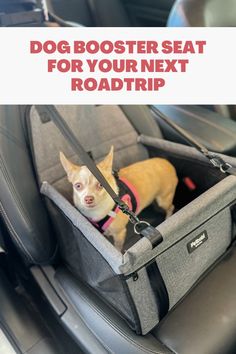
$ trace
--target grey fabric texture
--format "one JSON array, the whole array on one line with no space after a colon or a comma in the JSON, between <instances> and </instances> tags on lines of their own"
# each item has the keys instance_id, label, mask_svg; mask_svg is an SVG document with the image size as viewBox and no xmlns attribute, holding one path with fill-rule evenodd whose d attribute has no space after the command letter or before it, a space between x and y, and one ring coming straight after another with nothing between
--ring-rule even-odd
<instances>
[{"instance_id":1,"label":"grey fabric texture","mask_svg":"<svg viewBox=\"0 0 236 354\"><path fill-rule=\"evenodd\" d=\"M163 237L163 242L151 251L146 242L142 239L131 247L124 255L124 261L120 268L120 271L127 275L146 264L150 260L158 256L164 252L170 247L174 245L184 237L196 229L202 224L215 215L217 215L221 209L226 208L231 203L236 201L236 178L233 176L229 176L223 180L173 215L157 227ZM143 252L139 244L141 241L144 246ZM226 237L228 240L228 235L226 232ZM212 252L214 252L214 248L212 248Z\"/></svg>"},{"instance_id":2,"label":"grey fabric texture","mask_svg":"<svg viewBox=\"0 0 236 354\"><path fill-rule=\"evenodd\" d=\"M168 291L170 302L170 307L174 306L186 293L209 266L224 252L231 242L232 232L232 224L229 204L236 199L236 180L234 176L229 176L194 201L168 219L158 227L164 238L164 242L152 251L149 242L145 239L141 239L122 256L93 226L90 222L50 185L46 182L42 184L41 192L52 200L84 235L87 239L99 252L117 274L133 272L156 256L157 262ZM139 273L139 278L135 283L131 277L127 281L128 286L139 315L143 334L148 333L158 322L158 312L153 293L144 268ZM208 240L190 255L187 250L187 243L203 232L207 230ZM222 198L218 199L220 194Z\"/></svg>"},{"instance_id":3,"label":"grey fabric texture","mask_svg":"<svg viewBox=\"0 0 236 354\"><path fill-rule=\"evenodd\" d=\"M138 138L138 142L151 147L160 148L161 150L165 150L166 152L174 154L179 153L184 156L194 158L199 161L204 161L210 164L209 160L205 157L204 158L203 154L196 150L196 148L176 143L161 139L145 135L140 135ZM216 154L221 157L227 162L233 166L236 166L236 158L225 155L218 153Z\"/></svg>"},{"instance_id":4,"label":"grey fabric texture","mask_svg":"<svg viewBox=\"0 0 236 354\"><path fill-rule=\"evenodd\" d=\"M131 296L129 296L128 287L123 276L118 276L106 260L101 252L99 252L89 240L85 237L80 228L74 225L70 219L62 213L62 210L54 203L47 198L46 201L53 225L58 238L60 254L67 268L78 278L93 289L107 304L116 309L120 316L127 321L131 328L139 333L141 332L140 325ZM103 234L99 236L103 239Z\"/></svg>"},{"instance_id":5,"label":"grey fabric texture","mask_svg":"<svg viewBox=\"0 0 236 354\"><path fill-rule=\"evenodd\" d=\"M73 224L76 228L80 230L85 237L93 246L112 268L115 273L120 274L119 267L123 262L123 257L121 253L117 251L97 229L76 209L59 193L50 185L46 182L43 182L41 189L41 193L50 199L65 215ZM159 321L158 311L155 298L145 269L144 268L138 272L138 278L136 282L131 278L127 279L127 284L139 316L142 334L148 333ZM111 296L106 302L115 303L120 312L123 313L131 319L130 311L127 307L127 301L122 300L121 295L116 300L112 298L116 295L115 291L116 287L112 289L113 281L116 277L104 279L106 273L101 261L98 261L99 267L91 270L92 263L97 263L95 259L85 267L86 272L90 272L90 278L93 279L93 274L97 271L100 275L93 280L90 285L95 287L96 280L99 284L98 289L101 295L102 291L105 298ZM77 258L77 264L70 265L70 269L76 269L78 264L82 268L76 272L84 273L84 268L81 264L81 260ZM78 249L75 246L68 256L68 264L72 261L75 252L77 252L79 257ZM62 242L70 243L68 231L66 235L60 237L63 238ZM74 234L79 244L82 244L82 240ZM83 258L89 257L89 249ZM64 246L62 254L65 250L69 245ZM60 221L54 221L58 224ZM119 291L122 291L121 286ZM104 284L105 289L102 288ZM125 295L123 292L123 298Z\"/></svg>"},{"instance_id":6,"label":"grey fabric texture","mask_svg":"<svg viewBox=\"0 0 236 354\"><path fill-rule=\"evenodd\" d=\"M134 282L132 278L128 278L127 282L130 292L134 300L139 317L142 331L142 334L147 334L159 321L159 315L155 297L154 296L147 273L145 267L138 272L138 279Z\"/></svg>"},{"instance_id":7,"label":"grey fabric texture","mask_svg":"<svg viewBox=\"0 0 236 354\"><path fill-rule=\"evenodd\" d=\"M87 152L91 152L93 157L96 162L102 159L109 152L111 145L114 145L115 151L114 168L118 169L137 161L147 159L148 155L146 148L141 144L137 143L137 133L118 106L58 106L56 107L68 124ZM35 108L31 108L31 119L30 121L35 163L40 182L47 181L63 194L67 199L71 200L72 191L71 186L68 182L59 159L59 151L62 151L72 162L82 164L78 157L74 153L67 142L55 126L53 122L42 123Z\"/></svg>"},{"instance_id":8,"label":"grey fabric texture","mask_svg":"<svg viewBox=\"0 0 236 354\"><path fill-rule=\"evenodd\" d=\"M80 229L90 243L100 252L110 265L114 271L118 274L120 273L119 268L123 261L123 257L121 253L98 231L79 211L52 186L46 182L44 182L41 187L41 193L46 196L56 204L59 208L70 220L74 225L76 227Z\"/></svg>"},{"instance_id":9,"label":"grey fabric texture","mask_svg":"<svg viewBox=\"0 0 236 354\"><path fill-rule=\"evenodd\" d=\"M209 220L203 224L201 224L202 220L200 218L196 217L197 222L199 219L199 227L192 232L188 234L177 243L171 247L167 249L156 258L158 266L165 283L169 296L170 308L174 306L187 292L204 272L226 251L232 240L232 225L230 209L229 207L220 212ZM201 246L191 253L188 252L187 245L190 242L196 237L202 234L206 230L209 239L201 245ZM176 221L173 226L178 227Z\"/></svg>"}]
</instances>

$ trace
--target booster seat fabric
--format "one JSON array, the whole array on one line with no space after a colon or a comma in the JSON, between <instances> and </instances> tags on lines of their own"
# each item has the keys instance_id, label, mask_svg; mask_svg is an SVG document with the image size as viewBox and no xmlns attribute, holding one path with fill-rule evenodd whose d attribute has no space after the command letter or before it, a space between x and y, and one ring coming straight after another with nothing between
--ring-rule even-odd
<instances>
[{"instance_id":1,"label":"booster seat fabric","mask_svg":"<svg viewBox=\"0 0 236 354\"><path fill-rule=\"evenodd\" d=\"M169 159L175 166L181 183L177 192L175 204L177 209L175 214L156 227L163 237L163 242L154 249L147 238L137 239L125 249L122 255L71 203L72 192L59 161L59 150L63 151L75 162L79 162L60 133L56 129L52 122L43 123L34 107L30 110L29 125L34 161L39 181L42 185L41 192L46 198L49 211L58 237L61 255L72 272L89 286L107 303L121 315L138 334L147 334L159 321L191 288L208 268L223 254L232 242L235 235L233 212L236 202L236 177L225 175L215 168L196 149L166 141L162 139L139 135L119 107L59 106L58 109L86 149L96 160L103 158L111 145L115 146L115 161L118 168L149 157L160 156ZM186 201L181 198L185 193L183 181L186 176L197 185L197 194L188 193ZM236 167L236 159L224 156L225 161ZM155 263L158 267L156 272L149 266Z\"/></svg>"}]
</instances>

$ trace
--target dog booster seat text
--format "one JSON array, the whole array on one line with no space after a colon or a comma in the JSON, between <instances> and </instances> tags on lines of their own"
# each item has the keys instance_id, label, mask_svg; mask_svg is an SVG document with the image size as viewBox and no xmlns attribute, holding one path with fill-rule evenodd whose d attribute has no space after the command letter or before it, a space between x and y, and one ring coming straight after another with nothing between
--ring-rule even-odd
<instances>
[{"instance_id":1,"label":"dog booster seat text","mask_svg":"<svg viewBox=\"0 0 236 354\"><path fill-rule=\"evenodd\" d=\"M166 85L166 77L162 77L162 73L186 73L190 64L190 55L204 54L206 46L206 41L202 40L191 41L187 40L183 41L179 40L172 41L168 40L162 41L124 41L120 40L114 41L98 41L94 40L88 41L76 40L71 43L65 40L58 41L58 42L50 40L43 42L33 39L30 43L30 52L32 55L43 54L47 57L46 65L48 74L55 73L70 74L70 90L75 91L158 91Z\"/></svg>"}]
</instances>

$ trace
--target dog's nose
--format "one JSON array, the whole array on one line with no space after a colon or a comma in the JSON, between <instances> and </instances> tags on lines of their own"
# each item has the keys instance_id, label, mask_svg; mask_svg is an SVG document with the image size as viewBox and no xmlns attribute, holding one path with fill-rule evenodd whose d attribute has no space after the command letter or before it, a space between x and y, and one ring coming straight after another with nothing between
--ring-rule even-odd
<instances>
[{"instance_id":1,"label":"dog's nose","mask_svg":"<svg viewBox=\"0 0 236 354\"><path fill-rule=\"evenodd\" d=\"M92 196L86 196L84 199L86 204L92 204L94 201L94 197Z\"/></svg>"}]
</instances>

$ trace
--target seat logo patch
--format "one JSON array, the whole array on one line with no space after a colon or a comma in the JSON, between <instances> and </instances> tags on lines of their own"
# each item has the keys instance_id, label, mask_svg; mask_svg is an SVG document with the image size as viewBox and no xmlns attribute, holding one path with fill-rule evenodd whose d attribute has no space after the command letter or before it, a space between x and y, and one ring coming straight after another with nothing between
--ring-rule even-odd
<instances>
[{"instance_id":1,"label":"seat logo patch","mask_svg":"<svg viewBox=\"0 0 236 354\"><path fill-rule=\"evenodd\" d=\"M194 251L204 243L208 240L208 235L206 230L203 231L203 232L191 240L187 245L188 252L191 253Z\"/></svg>"}]
</instances>

